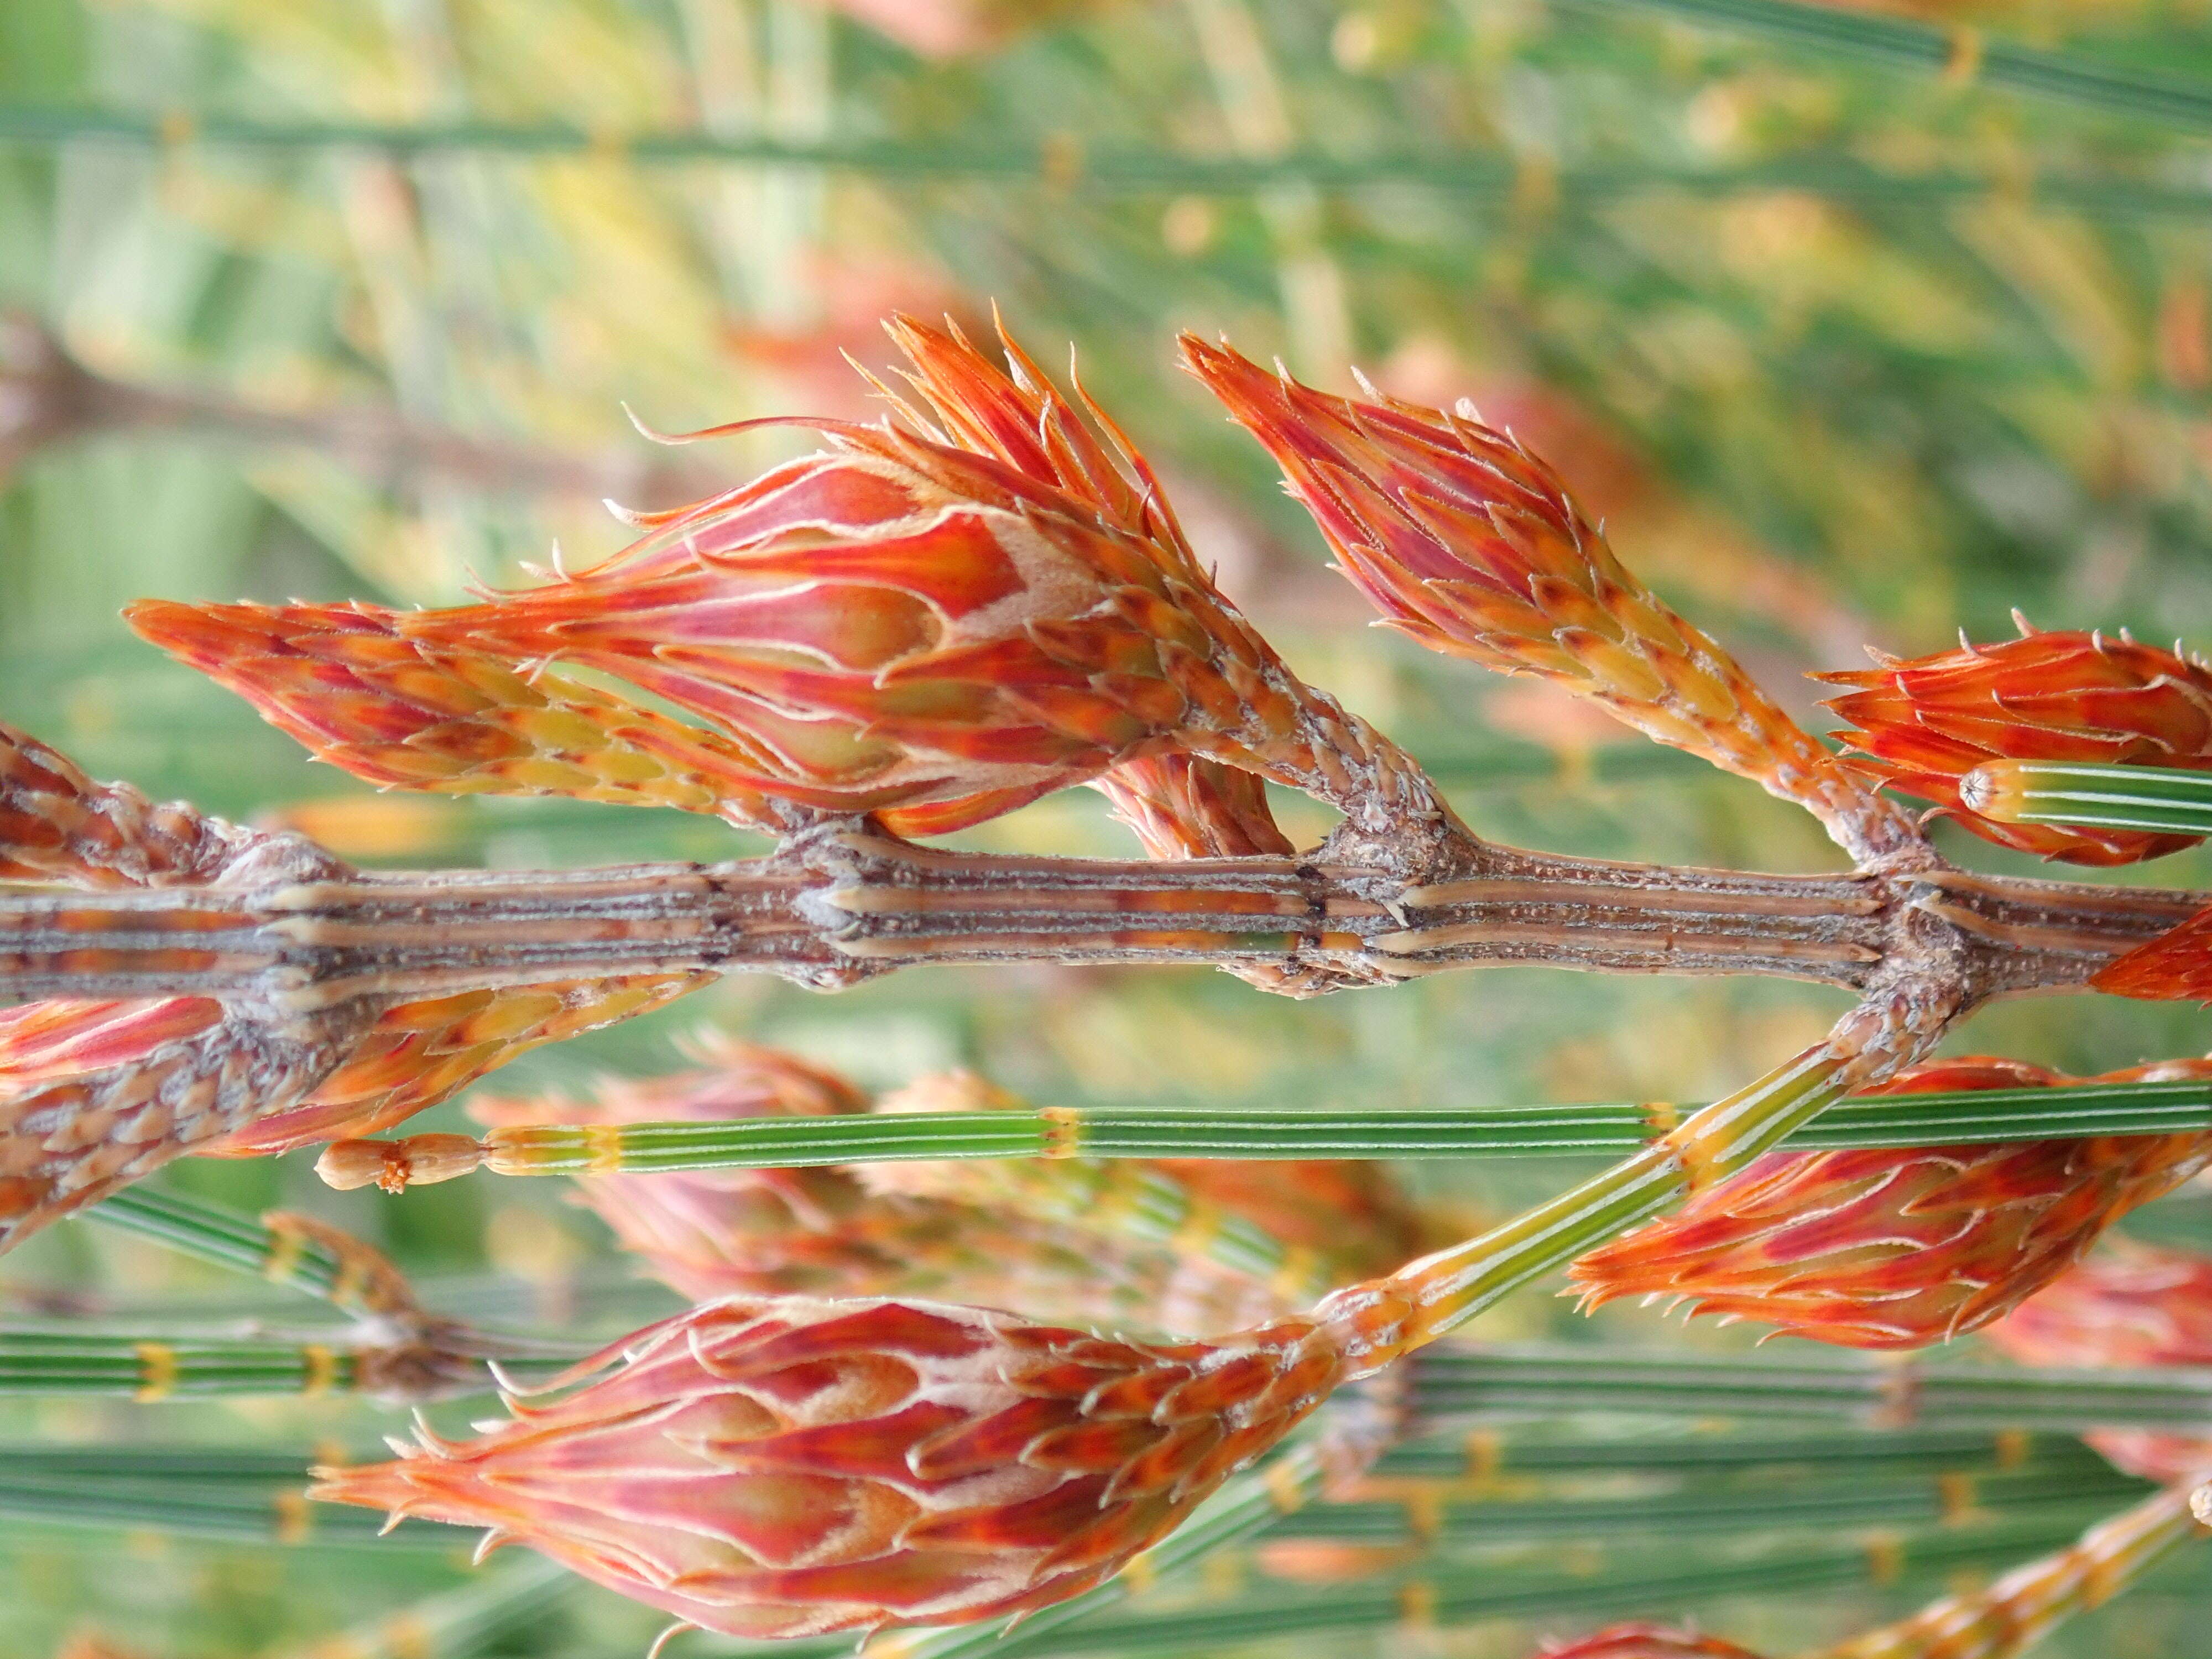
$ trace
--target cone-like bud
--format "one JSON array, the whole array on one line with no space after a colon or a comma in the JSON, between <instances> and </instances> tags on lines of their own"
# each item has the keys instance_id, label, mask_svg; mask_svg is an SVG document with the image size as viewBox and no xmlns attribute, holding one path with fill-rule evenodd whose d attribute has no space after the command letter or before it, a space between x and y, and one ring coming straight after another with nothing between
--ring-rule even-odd
<instances>
[{"instance_id":1,"label":"cone-like bud","mask_svg":"<svg viewBox=\"0 0 2212 1659\"><path fill-rule=\"evenodd\" d=\"M1646 1623L1636 1623L1613 1626L1562 1645L1547 1644L1541 1650L1538 1659L1759 1659L1759 1656L1728 1642Z\"/></svg>"},{"instance_id":2,"label":"cone-like bud","mask_svg":"<svg viewBox=\"0 0 2212 1659\"><path fill-rule=\"evenodd\" d=\"M551 795L715 814L734 823L775 830L781 816L757 787L762 757L726 738L548 671L526 676L489 653L404 637L401 615L364 605L193 605L146 599L125 613L139 635L244 697L267 720L325 761L377 786L455 794Z\"/></svg>"},{"instance_id":3,"label":"cone-like bud","mask_svg":"<svg viewBox=\"0 0 2212 1659\"><path fill-rule=\"evenodd\" d=\"M1268 449L1283 469L1291 491L1312 514L1346 573L1389 625L1430 647L1505 672L1535 673L1594 702L1654 739L1690 751L1814 811L1846 847L1866 856L1892 853L1914 841L1908 825L1767 696L1723 649L1670 609L1622 566L1551 468L1506 434L1485 426L1469 405L1453 414L1384 398L1360 403L1324 394L1264 370L1234 351L1184 335L1184 363Z\"/></svg>"},{"instance_id":4,"label":"cone-like bud","mask_svg":"<svg viewBox=\"0 0 2212 1659\"><path fill-rule=\"evenodd\" d=\"M1263 783L1255 775L1183 754L1171 753L1143 758L1118 766L1097 781L1097 787L1109 798L1115 817L1136 833L1148 856L1157 860L1285 856L1296 850L1277 825L1267 802Z\"/></svg>"},{"instance_id":5,"label":"cone-like bud","mask_svg":"<svg viewBox=\"0 0 2212 1659\"><path fill-rule=\"evenodd\" d=\"M1907 1349L1947 1340L1999 1318L2064 1272L2118 1217L2185 1180L2212 1158L2212 1135L2057 1139L2014 1144L1769 1154L1741 1175L1696 1194L1679 1211L1589 1252L1572 1265L1571 1276L1589 1305L1632 1293L1689 1300L1696 1312L1759 1321L1812 1340L1869 1349ZM2054 1085L2069 1079L2022 1062L1978 1057L1931 1063L1901 1074L1873 1094ZM2212 1074L2212 1063L2196 1061L2131 1069L2089 1081Z\"/></svg>"},{"instance_id":6,"label":"cone-like bud","mask_svg":"<svg viewBox=\"0 0 2212 1659\"><path fill-rule=\"evenodd\" d=\"M129 784L97 784L64 756L15 729L0 722L0 881L60 882L83 887L112 888L210 881L258 838L253 834L178 803L157 806Z\"/></svg>"},{"instance_id":7,"label":"cone-like bud","mask_svg":"<svg viewBox=\"0 0 2212 1659\"><path fill-rule=\"evenodd\" d=\"M2212 769L2212 671L2173 652L2093 632L2033 632L2023 623L2021 638L1907 660L1884 660L1877 669L1816 677L1855 689L1828 705L1860 729L1845 736L1867 768L1901 791L1924 799L1984 840L2067 862L2100 866L2134 862L2192 846L2197 838L2145 831L2015 823L1983 817L1960 793L1965 775L1984 762L1999 759L2104 763Z\"/></svg>"},{"instance_id":8,"label":"cone-like bud","mask_svg":"<svg viewBox=\"0 0 2212 1659\"><path fill-rule=\"evenodd\" d=\"M754 1639L974 1620L1047 1606L1098 1583L1164 1534L1229 1475L1270 1449L1346 1375L1344 1345L1332 1326L1288 1319L1216 1344L1144 1345L938 1303L795 1298L712 1303L636 1335L581 1370L616 1367L554 1404L514 1404L514 1419L463 1444L428 1438L391 1463L321 1470L311 1496L490 1529L493 1540L517 1538L584 1576L697 1626Z\"/></svg>"},{"instance_id":9,"label":"cone-like bud","mask_svg":"<svg viewBox=\"0 0 2212 1659\"><path fill-rule=\"evenodd\" d=\"M343 1060L298 1106L270 1113L203 1151L213 1156L270 1156L337 1138L372 1135L444 1101L521 1054L650 1012L712 981L710 973L623 976L480 990L400 1003L384 1009Z\"/></svg>"},{"instance_id":10,"label":"cone-like bud","mask_svg":"<svg viewBox=\"0 0 2212 1659\"><path fill-rule=\"evenodd\" d=\"M2013 1358L2030 1365L2079 1368L2112 1367L2212 1366L2212 1257L2114 1238L1983 1334L1984 1338ZM2083 1437L2118 1468L2166 1484L2212 1467L2212 1439L2136 1429L2092 1431Z\"/></svg>"},{"instance_id":11,"label":"cone-like bud","mask_svg":"<svg viewBox=\"0 0 2212 1659\"><path fill-rule=\"evenodd\" d=\"M0 1249L9 1248L45 1224L94 1202L183 1153L201 1151L270 1104L297 1099L328 1064L312 1021L292 1026L240 1019L208 998L105 1000L50 1000L0 1011Z\"/></svg>"}]
</instances>

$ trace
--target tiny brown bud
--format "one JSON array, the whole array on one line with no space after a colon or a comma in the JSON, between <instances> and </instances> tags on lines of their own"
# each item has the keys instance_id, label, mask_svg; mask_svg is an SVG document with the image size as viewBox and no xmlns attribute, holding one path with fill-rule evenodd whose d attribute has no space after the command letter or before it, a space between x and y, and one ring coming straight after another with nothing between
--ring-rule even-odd
<instances>
[{"instance_id":1,"label":"tiny brown bud","mask_svg":"<svg viewBox=\"0 0 2212 1659\"><path fill-rule=\"evenodd\" d=\"M427 1133L390 1142L368 1139L347 1139L331 1142L316 1162L316 1173L327 1185L343 1191L374 1184L388 1193L398 1194L411 1185L434 1184L467 1175L483 1164L486 1155L484 1146L470 1136L451 1133Z\"/></svg>"}]
</instances>

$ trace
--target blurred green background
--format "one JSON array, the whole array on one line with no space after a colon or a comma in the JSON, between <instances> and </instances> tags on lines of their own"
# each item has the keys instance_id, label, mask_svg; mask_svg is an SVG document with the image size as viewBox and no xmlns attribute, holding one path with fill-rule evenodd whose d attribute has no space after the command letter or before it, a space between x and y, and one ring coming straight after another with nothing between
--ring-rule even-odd
<instances>
[{"instance_id":1,"label":"blurred green background","mask_svg":"<svg viewBox=\"0 0 2212 1659\"><path fill-rule=\"evenodd\" d=\"M136 595L447 603L561 544L573 565L622 544L599 498L663 507L736 482L803 441L775 434L672 452L641 441L621 408L665 430L770 413L871 414L841 351L880 364L885 311L1007 321L1048 364L1073 343L1088 386L1148 449L1223 584L1298 666L1428 762L1480 833L1581 854L1800 870L1836 863L1809 819L1531 685L1490 679L1376 632L1261 455L1170 362L1174 331L1193 327L1336 386L1356 362L1387 390L1428 403L1466 396L1559 465L1628 559L1810 715L1805 670L2010 632L2007 614L2212 644L2212 136L2127 93L2069 102L1687 22L1645 8L1511 0L0 0L0 133L57 109L123 112L160 122L166 143L52 132L0 143L0 714L107 775L238 817L290 822L366 863L540 866L758 851L714 821L562 803L381 798L305 758L239 703L129 638L115 612ZM1488 971L1294 1005L1210 973L1036 969L907 974L834 999L733 980L653 1018L525 1059L497 1086L586 1090L596 1071L662 1069L701 1022L798 1049L877 1086L962 1062L1037 1099L1431 1104L1711 1097L1807 1042L1838 1005L1808 988ZM87 1628L151 1659L289 1652L466 1581L458 1556L217 1545L0 1527L0 1656L43 1658ZM322 1190L302 1157L174 1169L169 1182L244 1205L307 1207L383 1243L450 1305L562 1330L612 1329L659 1306L550 1183L462 1182L396 1199ZM2196 0L1931 6L1965 66L1984 40L2212 88L2212 6ZM10 1258L0 1289L13 1308L283 1319L293 1304L74 1223ZM13 1406L9 1437L371 1448L391 1413L276 1401L228 1407ZM2085 1000L1988 1010L1952 1043L2088 1072L2205 1048L2194 1011ZM2077 1656L2212 1654L2212 1563L2194 1556L2047 1650ZM1698 1607L1709 1628L1787 1651L1911 1606L1927 1583ZM1540 1289L1485 1320L1487 1334L1741 1347L1747 1339L1621 1309L1584 1321ZM1587 1623L1570 1608L1548 1620L1266 1644L1250 1652L1514 1656ZM654 1620L593 1591L522 1622L495 1646L550 1658L640 1652ZM1075 790L965 836L981 848L1127 854L1097 797ZM1407 1173L1439 1201L1489 1215L1556 1190L1580 1170L1541 1161ZM2144 1236L2212 1243L2212 1202L2193 1188L2130 1222ZM672 132L858 162L654 157L646 140ZM343 139L360 126L477 131L477 142L413 154ZM338 130L275 147L216 143L222 118ZM2191 854L2122 878L2212 885L2212 860ZM510 154L500 131L579 132L568 154ZM1954 836L1964 862L2018 870L2027 862ZM1285 823L1311 839L1325 819L1285 800Z\"/></svg>"}]
</instances>

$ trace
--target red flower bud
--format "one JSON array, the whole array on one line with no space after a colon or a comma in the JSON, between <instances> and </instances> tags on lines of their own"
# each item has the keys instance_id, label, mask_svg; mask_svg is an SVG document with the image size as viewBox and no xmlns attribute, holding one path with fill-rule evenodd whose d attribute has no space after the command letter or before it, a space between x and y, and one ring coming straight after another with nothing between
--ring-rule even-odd
<instances>
[{"instance_id":1,"label":"red flower bud","mask_svg":"<svg viewBox=\"0 0 2212 1659\"><path fill-rule=\"evenodd\" d=\"M1976 766L1996 759L2106 763L2212 770L2212 671L2169 651L2097 633L2027 631L2018 639L1905 660L1884 660L1876 670L1816 675L1826 682L1859 688L1827 704L1861 730L1844 736L1867 768L1901 791L1936 803L1937 810L1983 839L2066 862L2103 866L2139 861L2191 846L2199 838L2151 832L2013 823L1983 817L1961 795L1961 779Z\"/></svg>"},{"instance_id":2,"label":"red flower bud","mask_svg":"<svg viewBox=\"0 0 2212 1659\"><path fill-rule=\"evenodd\" d=\"M312 1496L490 1529L488 1544L517 1538L592 1580L672 1613L683 1622L755 1639L980 1620L1050 1605L1107 1577L1310 1413L1347 1373L1342 1345L1331 1327L1292 1318L1213 1344L1141 1345L945 1304L792 1299L713 1303L640 1333L571 1376L616 1366L552 1405L514 1404L513 1419L464 1444L425 1438L392 1463L320 1470Z\"/></svg>"},{"instance_id":3,"label":"red flower bud","mask_svg":"<svg viewBox=\"0 0 2212 1659\"><path fill-rule=\"evenodd\" d=\"M1392 399L1358 402L1324 394L1265 371L1232 350L1182 336L1184 364L1273 454L1352 580L1391 627L1432 648L1508 672L1535 673L1590 700L1657 741L1686 750L1814 811L1849 847L1881 853L1911 835L1876 797L1765 695L1722 647L1671 610L1621 565L1551 468L1506 434L1483 425L1468 404L1452 414Z\"/></svg>"},{"instance_id":4,"label":"red flower bud","mask_svg":"<svg viewBox=\"0 0 2212 1659\"><path fill-rule=\"evenodd\" d=\"M1984 1337L2017 1361L2037 1366L2124 1368L2212 1365L2212 1257L2114 1239L1984 1332ZM2083 1437L2118 1468L2166 1484L2212 1467L2212 1440L2146 1430L2094 1430Z\"/></svg>"},{"instance_id":5,"label":"red flower bud","mask_svg":"<svg viewBox=\"0 0 2212 1659\"><path fill-rule=\"evenodd\" d=\"M1677 1211L1586 1254L1570 1270L1588 1305L1638 1293L1689 1299L1697 1312L1756 1320L1816 1340L1863 1348L1906 1349L1947 1340L1999 1318L2060 1275L2118 1218L2190 1177L2212 1157L2212 1136L2197 1134L2047 1139L2025 1143L1767 1155L1741 1174L1699 1193ZM1918 1066L1869 1094L2048 1086L2068 1079L2022 1062L1978 1057ZM2109 1074L2094 1081L2124 1081L2212 1062L2182 1062Z\"/></svg>"},{"instance_id":6,"label":"red flower bud","mask_svg":"<svg viewBox=\"0 0 2212 1659\"><path fill-rule=\"evenodd\" d=\"M571 981L481 990L395 1004L384 1009L343 1061L296 1106L270 1112L198 1151L212 1157L270 1156L336 1139L374 1134L444 1101L520 1054L650 1012L710 981L712 975L697 973Z\"/></svg>"},{"instance_id":7,"label":"red flower bud","mask_svg":"<svg viewBox=\"0 0 2212 1659\"><path fill-rule=\"evenodd\" d=\"M1563 1645L1546 1644L1538 1659L1759 1659L1747 1650L1721 1640L1644 1623L1612 1626Z\"/></svg>"},{"instance_id":8,"label":"red flower bud","mask_svg":"<svg viewBox=\"0 0 2212 1659\"><path fill-rule=\"evenodd\" d=\"M1097 779L1096 787L1109 799L1115 817L1136 833L1149 857L1163 860L1285 856L1295 849L1273 821L1261 780L1255 775L1182 754L1169 753L1125 763Z\"/></svg>"}]
</instances>

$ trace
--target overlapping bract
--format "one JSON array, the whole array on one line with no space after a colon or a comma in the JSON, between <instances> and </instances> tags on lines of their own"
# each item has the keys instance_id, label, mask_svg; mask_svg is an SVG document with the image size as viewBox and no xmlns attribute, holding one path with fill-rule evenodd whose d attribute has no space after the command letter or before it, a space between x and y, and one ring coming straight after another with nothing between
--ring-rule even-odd
<instances>
[{"instance_id":1,"label":"overlapping bract","mask_svg":"<svg viewBox=\"0 0 2212 1659\"><path fill-rule=\"evenodd\" d=\"M2114 1239L1983 1333L1984 1338L2015 1359L2034 1366L2095 1367L2212 1366L2212 1259L2191 1252ZM2212 1468L2212 1439L2139 1428L2092 1430L2084 1437L2118 1468L2163 1483Z\"/></svg>"},{"instance_id":2,"label":"overlapping bract","mask_svg":"<svg viewBox=\"0 0 2212 1659\"><path fill-rule=\"evenodd\" d=\"M2212 671L2169 651L2097 632L2026 632L2019 638L1817 678L1855 689L1828 704L1859 729L1844 735L1863 764L1897 789L1927 800L1980 838L2059 860L2099 866L2139 861L2194 845L2196 837L2143 831L2014 823L1983 817L1960 798L1960 781L1975 766L1996 759L2121 763L2212 770Z\"/></svg>"},{"instance_id":3,"label":"overlapping bract","mask_svg":"<svg viewBox=\"0 0 2212 1659\"><path fill-rule=\"evenodd\" d=\"M1342 1345L1330 1326L1288 1319L1216 1343L1142 1344L925 1301L786 1299L712 1303L631 1338L616 1368L553 1404L514 1406L514 1420L462 1445L429 1440L391 1463L324 1470L313 1496L468 1525L519 1539L589 1578L702 1626L748 1638L787 1637L915 1623L961 1623L1051 1604L1110 1575L1313 1409L1346 1372Z\"/></svg>"},{"instance_id":4,"label":"overlapping bract","mask_svg":"<svg viewBox=\"0 0 2212 1659\"><path fill-rule=\"evenodd\" d=\"M1232 350L1183 336L1183 362L1275 456L1294 495L1312 514L1346 573L1389 625L1432 648L1505 672L1535 673L1594 702L1656 740L1688 750L1814 811L1853 851L1880 855L1911 837L1890 811L1763 692L1723 649L1670 609L1618 562L1600 531L1586 522L1553 469L1464 408L1456 415L1383 398L1361 403L1328 395L1265 371Z\"/></svg>"},{"instance_id":5,"label":"overlapping bract","mask_svg":"<svg viewBox=\"0 0 2212 1659\"><path fill-rule=\"evenodd\" d=\"M1696 1310L1769 1323L1784 1333L1852 1347L1903 1350L1947 1340L1996 1320L2061 1274L2121 1215L2178 1185L2212 1159L2212 1135L2172 1134L1903 1149L1771 1153L1742 1174L1696 1194L1680 1210L1587 1253L1570 1272L1588 1304L1633 1294L1688 1299ZM1870 1094L2050 1086L2069 1079L2022 1062L1974 1056L1915 1067ZM2212 1075L2212 1061L2180 1061L2110 1073L2090 1082Z\"/></svg>"}]
</instances>

